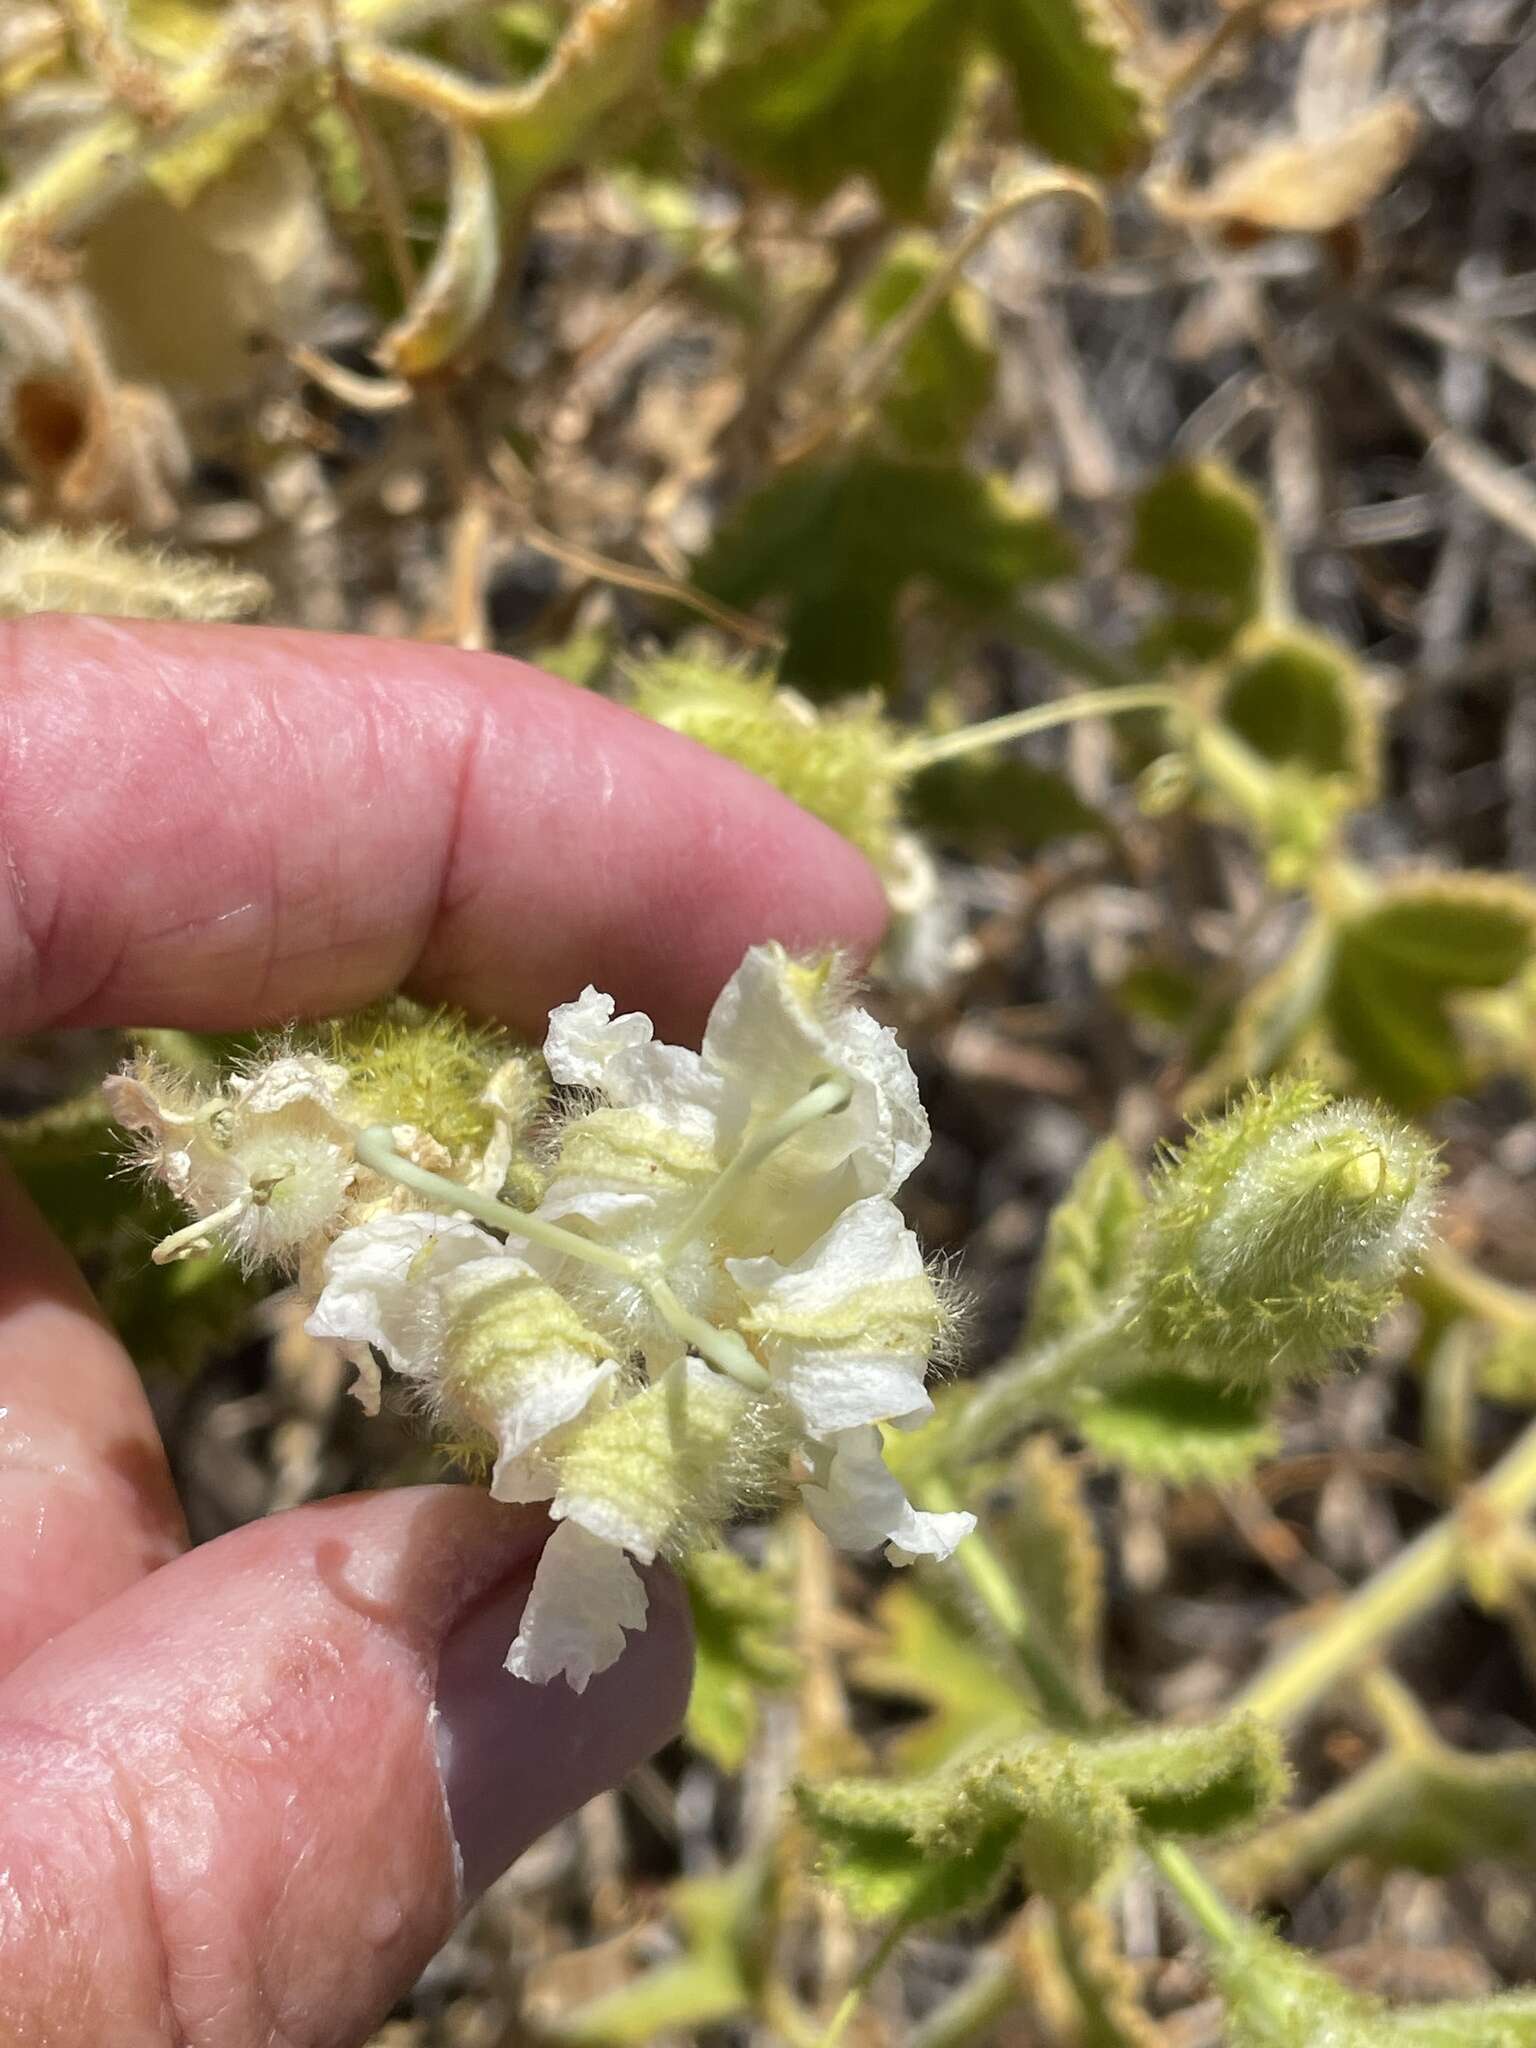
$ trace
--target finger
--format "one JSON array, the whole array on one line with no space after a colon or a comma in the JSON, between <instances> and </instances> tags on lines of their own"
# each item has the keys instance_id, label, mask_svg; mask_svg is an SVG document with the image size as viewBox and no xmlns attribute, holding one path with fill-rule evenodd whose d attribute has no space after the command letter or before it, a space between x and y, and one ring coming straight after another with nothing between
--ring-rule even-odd
<instances>
[{"instance_id":1,"label":"finger","mask_svg":"<svg viewBox=\"0 0 1536 2048\"><path fill-rule=\"evenodd\" d=\"M881 928L884 900L871 870L847 844L746 772L616 705L502 658L403 643L279 631L56 618L14 621L0 669L0 1035L56 1024L143 1023L217 1029L354 1006L399 985L537 1030L550 1008L592 980L675 1035L691 1033L748 945L769 936L801 948L834 943L868 950Z\"/></svg>"},{"instance_id":2,"label":"finger","mask_svg":"<svg viewBox=\"0 0 1536 2048\"><path fill-rule=\"evenodd\" d=\"M265 2048L273 2041L356 2048L447 1934L462 1902L455 1829L470 1890L481 1885L558 1817L624 1773L676 1730L687 1694L688 1640L681 1595L665 1574L652 1578L652 1624L582 1696L514 1681L500 1668L548 1525L539 1514L500 1508L472 1489L428 1488L334 1501L268 1519L184 1556L38 1653L0 1689L0 2038L20 2045L111 2040L115 2048Z\"/></svg>"},{"instance_id":3,"label":"finger","mask_svg":"<svg viewBox=\"0 0 1536 2048\"><path fill-rule=\"evenodd\" d=\"M0 1559L0 1677L40 1644L175 1554L185 1538L182 1520L156 1429L140 1382L117 1340L104 1325L81 1279L11 1175L0 1165Z\"/></svg>"}]
</instances>

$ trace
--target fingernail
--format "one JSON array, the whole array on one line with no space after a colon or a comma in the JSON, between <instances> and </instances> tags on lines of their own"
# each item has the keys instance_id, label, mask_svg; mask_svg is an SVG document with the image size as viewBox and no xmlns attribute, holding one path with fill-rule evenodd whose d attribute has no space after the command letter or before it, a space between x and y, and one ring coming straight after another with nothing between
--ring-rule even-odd
<instances>
[{"instance_id":1,"label":"fingernail","mask_svg":"<svg viewBox=\"0 0 1536 2048\"><path fill-rule=\"evenodd\" d=\"M534 1840L597 1793L615 1785L675 1734L683 1718L691 1675L691 1639L684 1598L676 1580L662 1568L645 1574L650 1606L647 1629L631 1635L621 1658L577 1696L561 1678L536 1686L512 1677L503 1666L531 1587L534 1566L529 1563L462 1617L444 1644L438 1665L436 1736L450 1819L460 1853L464 1897L475 1898Z\"/></svg>"}]
</instances>

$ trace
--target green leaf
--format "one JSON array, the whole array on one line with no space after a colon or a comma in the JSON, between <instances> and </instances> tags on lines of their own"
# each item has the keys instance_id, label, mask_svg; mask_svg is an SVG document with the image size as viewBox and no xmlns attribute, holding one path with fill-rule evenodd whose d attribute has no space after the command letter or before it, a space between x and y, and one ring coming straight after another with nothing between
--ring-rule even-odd
<instances>
[{"instance_id":1,"label":"green leaf","mask_svg":"<svg viewBox=\"0 0 1536 2048\"><path fill-rule=\"evenodd\" d=\"M1138 75L1129 47L1125 21L1108 0L981 0L982 31L1002 63L1011 84L1019 126L1025 141L1058 161L1101 177L1116 177L1145 159L1160 125L1150 82Z\"/></svg>"},{"instance_id":2,"label":"green leaf","mask_svg":"<svg viewBox=\"0 0 1536 2048\"><path fill-rule=\"evenodd\" d=\"M1158 1833L1192 1837L1215 1835L1251 1823L1283 1799L1290 1783L1280 1735L1253 1716L1241 1715L1189 1727L1139 1728L1076 1747L1077 1759L1127 1800L1140 1823Z\"/></svg>"},{"instance_id":3,"label":"green leaf","mask_svg":"<svg viewBox=\"0 0 1536 2048\"><path fill-rule=\"evenodd\" d=\"M1207 1835L1247 1822L1281 1795L1287 1783L1277 1736L1247 1716L1197 1727L1129 1730L1106 1738L1032 1738L917 1779L848 1778L796 1788L802 1815L824 1848L823 1872L864 1916L926 1918L981 1904L1016 1859L1029 1886L1061 1901L1085 1896L1107 1874L1133 1839L1138 1821L1173 1833Z\"/></svg>"},{"instance_id":4,"label":"green leaf","mask_svg":"<svg viewBox=\"0 0 1536 2048\"><path fill-rule=\"evenodd\" d=\"M1369 910L1339 928L1326 1006L1331 1035L1367 1085L1400 1108L1414 1113L1473 1086L1476 1078L1450 1004L1464 992L1503 986L1536 960L1536 891L1512 878L1447 873L1392 884Z\"/></svg>"},{"instance_id":5,"label":"green leaf","mask_svg":"<svg viewBox=\"0 0 1536 2048\"><path fill-rule=\"evenodd\" d=\"M958 451L991 398L996 377L997 359L987 301L972 285L958 280L913 334L894 365L880 399L879 415L896 442L915 455L940 458ZM909 237L898 245L864 291L863 314L873 339L929 282L945 255L929 237Z\"/></svg>"},{"instance_id":6,"label":"green leaf","mask_svg":"<svg viewBox=\"0 0 1536 2048\"><path fill-rule=\"evenodd\" d=\"M785 1645L792 1617L792 1602L782 1575L752 1567L730 1550L719 1548L691 1555L684 1573L694 1627L695 1668L685 1727L689 1741L723 1769L733 1772L743 1764L758 1725L759 1692L793 1684L799 1663Z\"/></svg>"},{"instance_id":7,"label":"green leaf","mask_svg":"<svg viewBox=\"0 0 1536 2048\"><path fill-rule=\"evenodd\" d=\"M1340 1854L1358 1853L1391 1867L1407 1867L1432 1875L1445 1875L1480 1857L1529 1866L1536 1864L1536 1752L1525 1750L1492 1755L1469 1755L1433 1742L1400 1760L1394 1796L1377 1803Z\"/></svg>"},{"instance_id":8,"label":"green leaf","mask_svg":"<svg viewBox=\"0 0 1536 2048\"><path fill-rule=\"evenodd\" d=\"M783 678L823 697L870 686L893 687L900 674L897 604L916 586L977 618L996 617L1019 589L1071 571L1076 551L1053 519L1012 499L1000 484L956 464L919 462L861 448L829 460L809 459L784 471L739 504L695 570L700 587L740 610L774 599L786 627Z\"/></svg>"},{"instance_id":9,"label":"green leaf","mask_svg":"<svg viewBox=\"0 0 1536 2048\"><path fill-rule=\"evenodd\" d=\"M1260 626L1244 634L1220 683L1215 710L1224 722L1265 762L1345 785L1352 797L1363 802L1373 793L1377 778L1378 720L1358 664L1335 642L1301 628Z\"/></svg>"},{"instance_id":10,"label":"green leaf","mask_svg":"<svg viewBox=\"0 0 1536 2048\"><path fill-rule=\"evenodd\" d=\"M1107 1312L1129 1279L1138 1229L1146 1204L1139 1176L1123 1146L1114 1138L1102 1142L1091 1152L1053 1212L1048 1224L1036 1280L1027 1340L1031 1346L1049 1342L1083 1328Z\"/></svg>"},{"instance_id":11,"label":"green leaf","mask_svg":"<svg viewBox=\"0 0 1536 2048\"><path fill-rule=\"evenodd\" d=\"M1101 1458L1134 1473L1179 1485L1236 1483L1278 1448L1279 1436L1269 1417L1270 1394L1258 1384L1225 1386L1215 1381L1167 1371L1144 1373L1118 1383L1100 1399L1073 1405L1073 1425Z\"/></svg>"},{"instance_id":12,"label":"green leaf","mask_svg":"<svg viewBox=\"0 0 1536 2048\"><path fill-rule=\"evenodd\" d=\"M743 1864L717 1877L684 1880L672 1886L667 1903L683 1937L683 1954L644 1972L631 1983L604 1994L583 2007L544 2023L544 2032L557 2041L610 2045L614 2048L644 2048L662 2036L716 2025L753 2009L760 1970L755 1956L756 1932L763 1919L764 1872L757 1864Z\"/></svg>"},{"instance_id":13,"label":"green leaf","mask_svg":"<svg viewBox=\"0 0 1536 2048\"><path fill-rule=\"evenodd\" d=\"M1174 658L1205 660L1219 652L1265 605L1274 570L1266 516L1256 496L1226 467L1211 461L1167 467L1139 494L1133 506L1133 533L1127 565L1163 586L1167 611L1142 646L1143 660L1155 668Z\"/></svg>"},{"instance_id":14,"label":"green leaf","mask_svg":"<svg viewBox=\"0 0 1536 2048\"><path fill-rule=\"evenodd\" d=\"M746 167L804 200L820 201L856 172L868 177L892 211L905 216L919 212L927 193L934 154L954 113L972 10L967 0L717 0L698 33L694 48L696 102L703 131Z\"/></svg>"},{"instance_id":15,"label":"green leaf","mask_svg":"<svg viewBox=\"0 0 1536 2048\"><path fill-rule=\"evenodd\" d=\"M1000 1488L990 1490L985 1525L988 1540L1013 1577L1052 1663L1069 1675L1076 1697L1092 1709L1102 1700L1101 1643L1104 1600L1104 1555L1083 1495L1078 1467L1060 1451L1050 1434L1041 1432L1025 1440Z\"/></svg>"},{"instance_id":16,"label":"green leaf","mask_svg":"<svg viewBox=\"0 0 1536 2048\"><path fill-rule=\"evenodd\" d=\"M796 1787L802 1815L823 1845L822 1871L863 1917L931 1918L984 1903L1014 1860L1021 1861L1029 1884L1054 1896L1080 1896L1104 1876L1132 1836L1131 1812L1122 1797L1098 1784L1060 1744L1013 1747L923 1779L888 1780L852 1778Z\"/></svg>"},{"instance_id":17,"label":"green leaf","mask_svg":"<svg viewBox=\"0 0 1536 2048\"><path fill-rule=\"evenodd\" d=\"M904 1574L882 1591L874 1615L883 1637L880 1648L862 1655L852 1668L857 1684L875 1693L922 1704L928 1711L920 1721L896 1735L889 1750L892 1762L904 1771L921 1774L962 1758L965 1753L1018 1736L1026 1726L1029 1712L1017 1689L986 1654L973 1629L954 1618L924 1584Z\"/></svg>"}]
</instances>

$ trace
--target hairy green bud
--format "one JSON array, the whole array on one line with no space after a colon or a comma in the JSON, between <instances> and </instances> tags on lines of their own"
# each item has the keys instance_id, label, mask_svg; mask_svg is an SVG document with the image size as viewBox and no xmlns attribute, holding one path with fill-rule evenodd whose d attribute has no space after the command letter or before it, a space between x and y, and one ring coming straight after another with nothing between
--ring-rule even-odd
<instances>
[{"instance_id":1,"label":"hairy green bud","mask_svg":"<svg viewBox=\"0 0 1536 2048\"><path fill-rule=\"evenodd\" d=\"M688 654L653 658L630 671L635 709L746 767L853 842L880 867L888 862L899 821L899 791L912 772L902 762L903 738L871 700L857 700L829 710L818 709L792 691L775 687L772 677L715 657Z\"/></svg>"},{"instance_id":2,"label":"hairy green bud","mask_svg":"<svg viewBox=\"0 0 1536 2048\"><path fill-rule=\"evenodd\" d=\"M1320 1082L1301 1077L1251 1091L1225 1118L1203 1125L1153 1179L1128 1330L1140 1347L1153 1357L1187 1364L1192 1353L1227 1374L1295 1379L1319 1372L1334 1352L1361 1343L1395 1298L1398 1278L1423 1250L1432 1229L1440 1170L1426 1138L1358 1101L1331 1102Z\"/></svg>"}]
</instances>

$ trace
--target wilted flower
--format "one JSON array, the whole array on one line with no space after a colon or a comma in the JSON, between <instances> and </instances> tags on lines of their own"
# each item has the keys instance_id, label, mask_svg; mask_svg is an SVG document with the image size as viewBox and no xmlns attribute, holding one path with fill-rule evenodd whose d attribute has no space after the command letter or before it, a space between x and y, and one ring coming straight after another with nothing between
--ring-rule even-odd
<instances>
[{"instance_id":1,"label":"wilted flower","mask_svg":"<svg viewBox=\"0 0 1536 2048\"><path fill-rule=\"evenodd\" d=\"M909 1064L893 1034L857 1007L833 962L801 963L769 945L752 951L717 1001L699 1053L656 1042L650 1022L591 989L553 1014L544 1053L553 1079L578 1093L554 1133L543 1196L527 1213L505 1208L398 1156L394 1133L376 1126L355 1142L361 1166L506 1230L505 1243L461 1215L383 1210L345 1229L330 1246L311 1331L342 1343L361 1367L375 1349L445 1417L485 1433L497 1447L491 1490L501 1500L547 1500L559 1527L545 1550L509 1668L538 1681L562 1672L577 1689L614 1659L646 1610L639 1566L707 1542L733 1510L772 1497L799 1467L807 1508L834 1540L859 1550L886 1544L894 1561L949 1555L974 1518L915 1510L883 1463L878 1424L914 1425L931 1411L923 1379L946 1318L940 1294L892 1198L927 1149L928 1129Z\"/></svg>"}]
</instances>

